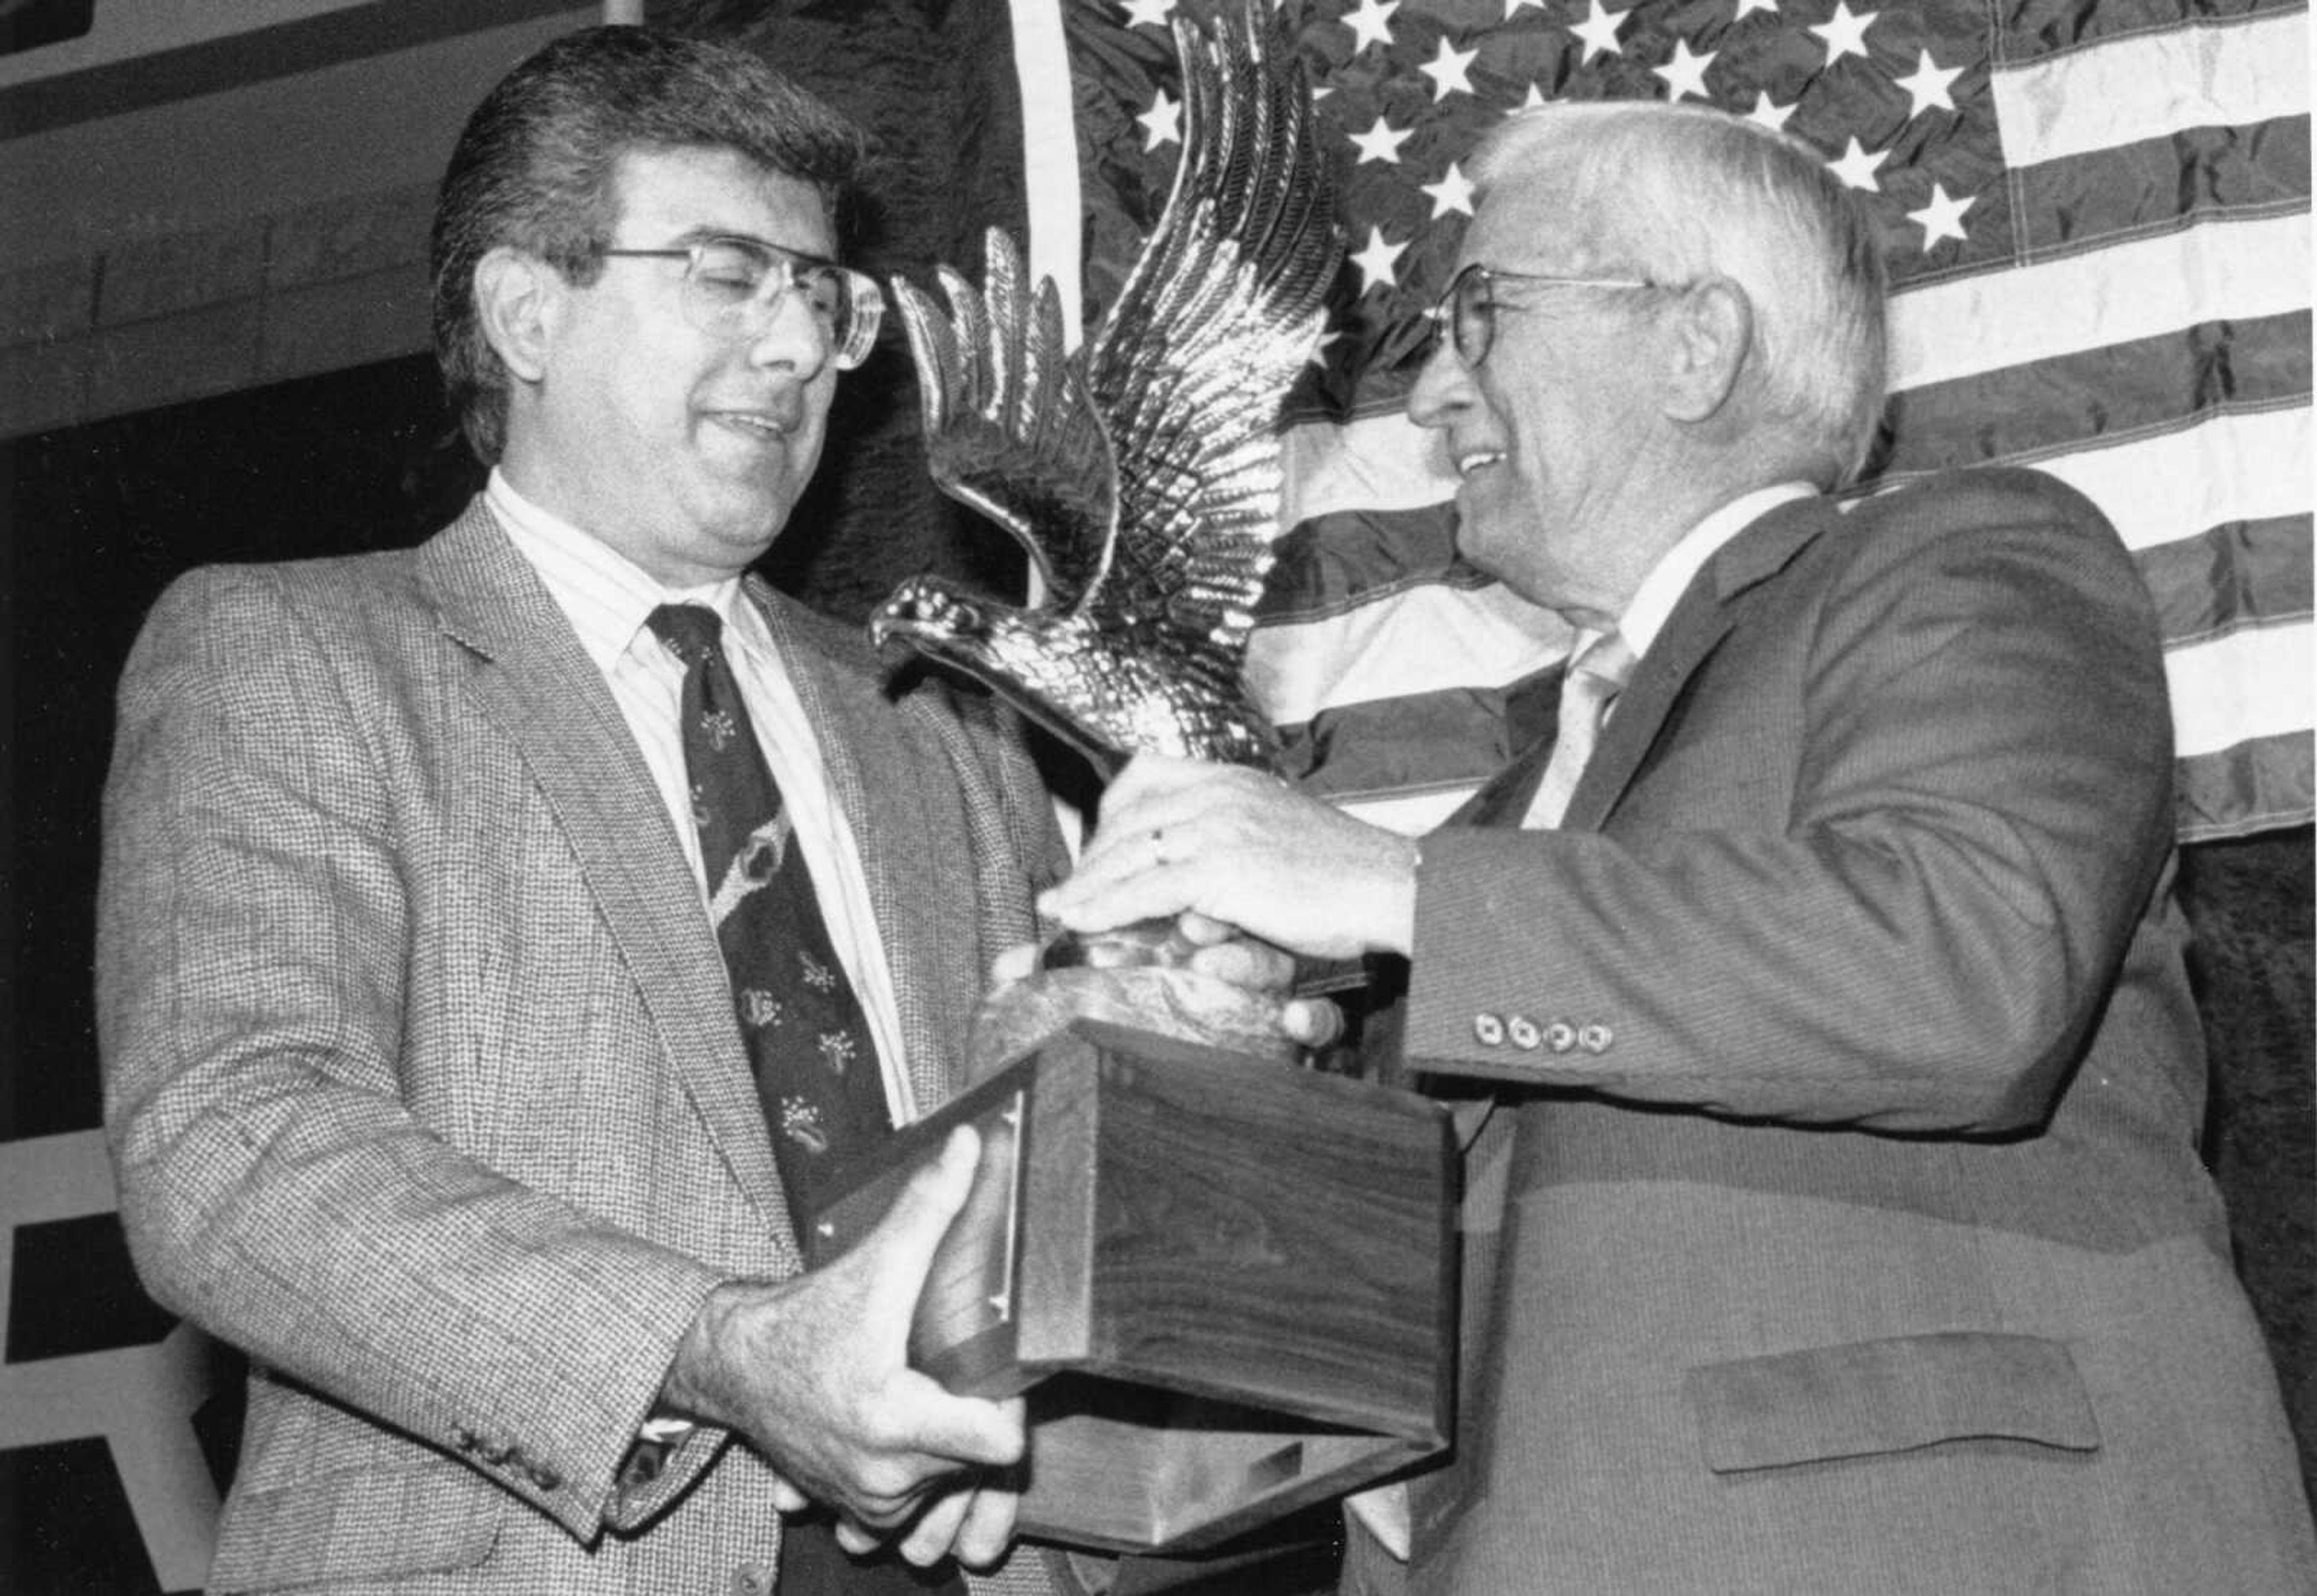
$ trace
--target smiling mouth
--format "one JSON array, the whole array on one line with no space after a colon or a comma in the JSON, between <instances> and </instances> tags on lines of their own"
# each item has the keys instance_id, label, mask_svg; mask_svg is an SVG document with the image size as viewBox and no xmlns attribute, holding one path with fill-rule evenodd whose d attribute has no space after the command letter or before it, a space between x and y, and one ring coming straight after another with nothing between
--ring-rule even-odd
<instances>
[{"instance_id":1,"label":"smiling mouth","mask_svg":"<svg viewBox=\"0 0 2317 1596\"><path fill-rule=\"evenodd\" d=\"M759 438L772 439L786 437L795 429L795 423L790 419L762 412L720 411L711 415L714 420Z\"/></svg>"},{"instance_id":2,"label":"smiling mouth","mask_svg":"<svg viewBox=\"0 0 2317 1596\"><path fill-rule=\"evenodd\" d=\"M1477 450L1456 455L1454 465L1460 477L1468 477L1478 470L1502 462L1506 457L1501 450Z\"/></svg>"}]
</instances>

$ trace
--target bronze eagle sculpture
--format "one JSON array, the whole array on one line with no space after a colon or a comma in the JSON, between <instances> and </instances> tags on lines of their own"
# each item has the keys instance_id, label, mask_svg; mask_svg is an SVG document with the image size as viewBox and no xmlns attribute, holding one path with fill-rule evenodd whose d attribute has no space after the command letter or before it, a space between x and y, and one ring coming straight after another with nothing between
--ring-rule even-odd
<instances>
[{"instance_id":1,"label":"bronze eagle sculpture","mask_svg":"<svg viewBox=\"0 0 2317 1596\"><path fill-rule=\"evenodd\" d=\"M1019 251L1001 230L989 232L984 284L979 291L946 265L937 268L948 310L906 282L893 287L917 372L930 471L945 494L997 521L1026 548L1044 590L1035 607L1009 606L926 575L904 583L871 618L871 632L975 677L1087 755L1106 778L1136 752L1154 751L1276 769L1279 740L1243 688L1241 672L1255 606L1272 561L1282 472L1277 418L1284 398L1316 347L1344 249L1308 81L1293 50L1248 5L1208 30L1178 15L1172 23L1184 74L1184 148L1162 216L1114 304L1082 352L1067 350L1059 298L1050 280L1030 290Z\"/></svg>"}]
</instances>

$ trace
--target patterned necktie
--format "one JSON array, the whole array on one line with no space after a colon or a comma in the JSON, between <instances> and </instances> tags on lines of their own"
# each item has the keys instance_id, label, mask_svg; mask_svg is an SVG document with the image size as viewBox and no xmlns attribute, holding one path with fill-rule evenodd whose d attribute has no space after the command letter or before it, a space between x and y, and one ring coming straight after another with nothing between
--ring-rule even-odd
<instances>
[{"instance_id":1,"label":"patterned necktie","mask_svg":"<svg viewBox=\"0 0 2317 1596\"><path fill-rule=\"evenodd\" d=\"M675 605L655 608L647 623L687 668L681 695L681 735L714 922L779 1170L797 1228L807 1225L844 1161L890 1133L881 1070L863 1009L830 941L806 860L756 736L720 641L721 618L704 605ZM791 1519L782 1537L774 1588L782 1596L965 1596L966 1587L954 1572L922 1574L889 1550L868 1561L853 1558L838 1545L826 1511Z\"/></svg>"},{"instance_id":2,"label":"patterned necktie","mask_svg":"<svg viewBox=\"0 0 2317 1596\"><path fill-rule=\"evenodd\" d=\"M781 1176L801 1230L842 1162L890 1133L881 1071L863 1009L831 943L806 860L761 750L720 641L720 617L702 605L667 605L653 610L647 624L686 666L681 698L681 734L714 923Z\"/></svg>"},{"instance_id":3,"label":"patterned necktie","mask_svg":"<svg viewBox=\"0 0 2317 1596\"><path fill-rule=\"evenodd\" d=\"M1633 673L1637 658L1620 632L1613 628L1594 640L1571 660L1562 685L1555 740L1538 790L1522 823L1526 829L1559 826L1594 749L1610 706Z\"/></svg>"}]
</instances>

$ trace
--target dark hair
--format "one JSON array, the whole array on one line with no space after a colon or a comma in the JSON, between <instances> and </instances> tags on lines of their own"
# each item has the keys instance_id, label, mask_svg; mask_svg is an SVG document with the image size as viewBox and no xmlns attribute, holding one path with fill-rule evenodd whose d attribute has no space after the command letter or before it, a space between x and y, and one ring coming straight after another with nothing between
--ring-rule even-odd
<instances>
[{"instance_id":1,"label":"dark hair","mask_svg":"<svg viewBox=\"0 0 2317 1596\"><path fill-rule=\"evenodd\" d=\"M509 376L480 328L474 299L475 268L489 251L505 246L538 256L582 286L595 280L617 224L614 167L631 149L723 148L818 188L834 221L866 157L865 137L856 126L743 49L636 26L601 26L561 36L521 63L491 90L468 121L446 169L438 195L431 240L432 333L448 397L472 448L486 463L496 462L504 448Z\"/></svg>"}]
</instances>

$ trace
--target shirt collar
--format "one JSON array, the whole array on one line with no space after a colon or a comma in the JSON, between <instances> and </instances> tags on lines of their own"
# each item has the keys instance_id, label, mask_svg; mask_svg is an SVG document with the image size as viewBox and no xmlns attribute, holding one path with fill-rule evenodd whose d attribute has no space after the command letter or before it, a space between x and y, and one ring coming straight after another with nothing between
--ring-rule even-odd
<instances>
[{"instance_id":1,"label":"shirt collar","mask_svg":"<svg viewBox=\"0 0 2317 1596\"><path fill-rule=\"evenodd\" d=\"M626 653L653 609L665 603L696 603L716 611L727 629L752 647L757 643L757 628L737 619L747 607L739 603L741 582L737 575L700 587L669 589L607 544L523 497L495 466L485 487L486 502L571 620L585 650L605 674Z\"/></svg>"},{"instance_id":2,"label":"shirt collar","mask_svg":"<svg viewBox=\"0 0 2317 1596\"><path fill-rule=\"evenodd\" d=\"M1813 495L1816 490L1806 482L1790 481L1750 491L1708 515L1660 559L1642 581L1617 625L1637 657L1647 652L1684 593L1703 566L1735 536L1776 506Z\"/></svg>"}]
</instances>

